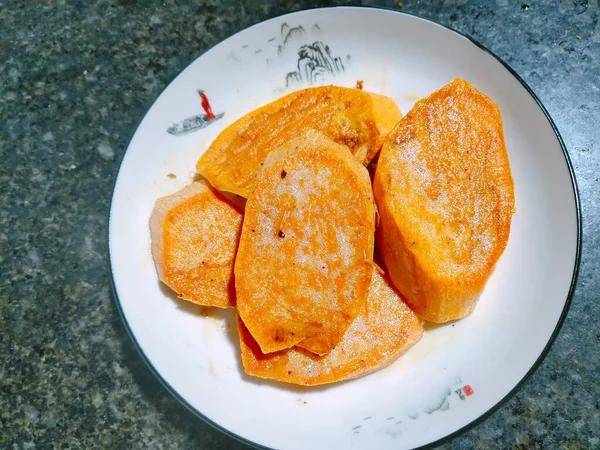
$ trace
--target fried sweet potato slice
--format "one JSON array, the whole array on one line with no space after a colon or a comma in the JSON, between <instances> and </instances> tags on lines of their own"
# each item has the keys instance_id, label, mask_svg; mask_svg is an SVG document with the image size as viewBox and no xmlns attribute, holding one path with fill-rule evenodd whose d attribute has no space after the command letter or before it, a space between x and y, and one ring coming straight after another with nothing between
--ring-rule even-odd
<instances>
[{"instance_id":1,"label":"fried sweet potato slice","mask_svg":"<svg viewBox=\"0 0 600 450\"><path fill-rule=\"evenodd\" d=\"M348 329L341 342L327 355L319 356L297 347L264 355L238 315L238 330L240 335L241 355L244 368L249 375L302 385L315 385L335 382L360 377L385 367L397 359L421 338L423 330L421 322L405 303L386 277L374 271L369 288L365 307Z\"/></svg>"},{"instance_id":2,"label":"fried sweet potato slice","mask_svg":"<svg viewBox=\"0 0 600 450\"><path fill-rule=\"evenodd\" d=\"M248 198L235 268L235 284L239 314L265 354L298 345L318 354L325 354L335 347L363 306L371 276L374 244L374 203L367 169L355 160L347 147L337 144L318 131L308 130L282 148L269 154L257 176L253 194Z\"/></svg>"},{"instance_id":3,"label":"fried sweet potato slice","mask_svg":"<svg viewBox=\"0 0 600 450\"><path fill-rule=\"evenodd\" d=\"M444 322L462 318L471 313L496 263L507 245L514 206L513 182L504 140L501 114L496 104L464 80L456 79L428 97L419 101L389 135L379 157L374 183L374 193L381 220L377 236L377 244L393 282L419 317L429 321Z\"/></svg>"},{"instance_id":4,"label":"fried sweet potato slice","mask_svg":"<svg viewBox=\"0 0 600 450\"><path fill-rule=\"evenodd\" d=\"M401 118L400 110L392 98L355 89L332 86L310 88L294 92L247 114L224 130L197 162L196 170L210 181L213 186L220 190L234 193L247 198L250 193L255 175L269 152L297 136L298 130L315 129L324 133L336 142L348 146L359 162L366 165L378 154L385 136Z\"/></svg>"},{"instance_id":5,"label":"fried sweet potato slice","mask_svg":"<svg viewBox=\"0 0 600 450\"><path fill-rule=\"evenodd\" d=\"M233 204L205 182L196 182L169 196L157 200L150 219L150 227L152 243L152 253L159 278L183 299L206 306L227 307L235 306L235 293L233 279L233 264L240 234L243 215Z\"/></svg>"}]
</instances>

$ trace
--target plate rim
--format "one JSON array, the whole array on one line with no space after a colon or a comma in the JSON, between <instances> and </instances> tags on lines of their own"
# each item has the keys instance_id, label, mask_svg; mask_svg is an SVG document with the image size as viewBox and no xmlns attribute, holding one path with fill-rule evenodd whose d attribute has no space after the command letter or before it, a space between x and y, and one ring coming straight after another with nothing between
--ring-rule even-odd
<instances>
[{"instance_id":1,"label":"plate rim","mask_svg":"<svg viewBox=\"0 0 600 450\"><path fill-rule=\"evenodd\" d=\"M354 6L315 7L290 12L271 17L252 24L239 30L200 53L171 79L151 103L137 124L129 139L125 152L121 155L111 189L111 198L106 215L108 217L106 229L106 256L108 264L111 293L126 330L142 360L166 390L182 404L188 411L208 425L230 437L253 448L270 450L270 448L243 437L218 424L195 408L172 387L152 364L134 335L125 316L116 288L111 259L110 244L111 215L116 185L123 162L132 140L149 111L161 96L182 73L207 52L233 36L268 21L305 12L320 10L371 9L409 16L441 27L467 39L473 44L496 59L525 89L546 117L560 145L569 172L576 213L576 251L572 277L564 307L557 323L545 347L530 368L517 384L500 400L478 417L450 434L419 447L417 449L433 448L448 442L472 429L490 417L511 399L541 366L555 341L565 321L573 299L580 269L582 242L582 216L579 190L572 162L563 139L555 123L546 108L532 89L508 63L470 35L418 14L386 7L360 5Z\"/></svg>"}]
</instances>

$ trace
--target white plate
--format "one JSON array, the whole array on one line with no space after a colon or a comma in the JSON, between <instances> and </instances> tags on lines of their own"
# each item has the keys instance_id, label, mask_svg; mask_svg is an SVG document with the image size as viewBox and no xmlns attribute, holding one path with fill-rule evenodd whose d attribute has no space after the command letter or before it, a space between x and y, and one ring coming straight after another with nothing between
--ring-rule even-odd
<instances>
[{"instance_id":1,"label":"white plate","mask_svg":"<svg viewBox=\"0 0 600 450\"><path fill-rule=\"evenodd\" d=\"M110 260L117 301L129 331L146 361L171 392L199 416L236 437L262 446L291 449L344 448L411 448L437 442L481 419L512 392L543 359L562 322L568 308L579 259L579 208L572 170L562 141L544 108L521 79L487 50L463 36L434 23L402 13L368 8L333 8L300 12L269 20L242 31L209 50L182 72L157 99L139 126L122 161L113 196L109 229ZM252 378L243 374L232 312L217 311L204 318L201 308L178 300L159 284L151 257L148 221L155 199L173 192L192 181L196 159L223 128L249 111L292 90L319 83L353 86L362 79L365 89L395 97L405 113L415 101L439 88L456 77L466 79L497 102L503 115L506 143L514 178L517 209L508 244L472 316L453 324L428 328L422 340L394 365L362 379L316 388L301 388ZM197 89L206 94L216 118L209 120L202 108Z\"/></svg>"}]
</instances>

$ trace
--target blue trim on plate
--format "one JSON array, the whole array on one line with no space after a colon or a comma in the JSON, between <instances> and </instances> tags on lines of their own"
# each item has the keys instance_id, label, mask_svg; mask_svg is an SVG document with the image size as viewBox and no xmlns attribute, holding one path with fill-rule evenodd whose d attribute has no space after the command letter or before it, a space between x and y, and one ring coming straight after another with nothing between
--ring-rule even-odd
<instances>
[{"instance_id":1,"label":"blue trim on plate","mask_svg":"<svg viewBox=\"0 0 600 450\"><path fill-rule=\"evenodd\" d=\"M418 448L431 448L441 445L468 431L484 421L515 395L525 382L541 365L558 335L567 315L573 297L578 276L581 257L582 237L582 223L581 208L577 183L571 161L562 137L550 115L538 97L522 78L502 59L470 36L434 21L414 14L385 7L336 7L332 8L315 8L290 13L268 19L238 31L235 34L267 21L281 18L290 15L320 9L357 9L362 8L380 10L407 15L440 26L465 38L482 50L491 55L505 67L521 84L535 101L545 115L559 142L570 174L574 197L577 219L577 244L575 262L570 286L565 305L558 322L548 342L538 358L521 380L506 396L478 418L452 433L438 440ZM110 212L112 208L112 198L108 214L109 219L107 229L107 252L111 289L120 315L127 331L141 357L151 371L169 392L185 406L188 410L208 424L227 435L241 442L258 449L269 449L269 448L253 442L238 435L217 424L197 410L182 397L177 392L157 371L144 353L132 332L125 316L116 290L110 257ZM126 154L122 155L119 165L119 169L115 178L112 189L113 194L121 167ZM136 127L128 144L127 148L145 117L144 115ZM148 110L149 111L154 104L171 84L170 82L159 95ZM178 73L174 80L190 65L188 65Z\"/></svg>"}]
</instances>

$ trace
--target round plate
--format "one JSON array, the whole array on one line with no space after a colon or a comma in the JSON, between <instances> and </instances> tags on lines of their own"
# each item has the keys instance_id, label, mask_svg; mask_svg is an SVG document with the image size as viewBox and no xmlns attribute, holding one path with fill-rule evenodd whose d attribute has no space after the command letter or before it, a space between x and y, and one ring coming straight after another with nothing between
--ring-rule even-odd
<instances>
[{"instance_id":1,"label":"round plate","mask_svg":"<svg viewBox=\"0 0 600 450\"><path fill-rule=\"evenodd\" d=\"M412 448L437 442L481 419L519 386L545 355L566 314L579 261L579 208L573 174L564 146L544 108L520 78L487 50L463 36L427 20L393 11L363 8L333 8L300 12L272 19L242 31L209 50L182 72L157 99L139 126L122 161L113 196L109 229L110 257L116 297L128 329L147 362L171 392L199 416L236 437L263 446L281 448ZM360 379L317 388L304 388L252 378L243 373L232 311L205 309L178 299L158 281L151 256L148 220L156 198L175 192L193 180L195 162L220 131L247 112L290 91L315 84L354 86L363 79L364 89L395 97L405 114L415 102L457 77L465 78L498 103L503 116L506 143L514 179L517 210L513 220L509 242L472 315L451 325L427 326L422 340L390 367Z\"/></svg>"}]
</instances>

